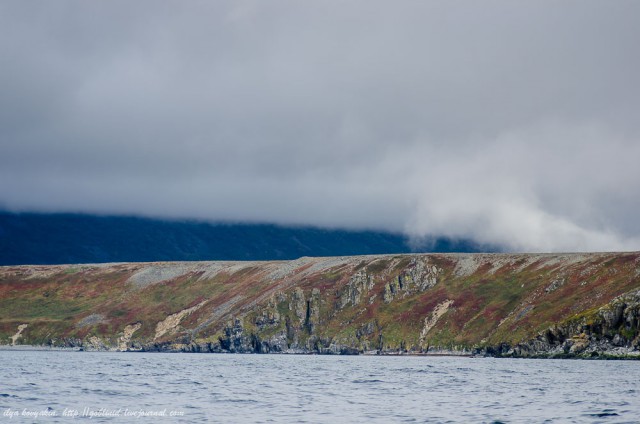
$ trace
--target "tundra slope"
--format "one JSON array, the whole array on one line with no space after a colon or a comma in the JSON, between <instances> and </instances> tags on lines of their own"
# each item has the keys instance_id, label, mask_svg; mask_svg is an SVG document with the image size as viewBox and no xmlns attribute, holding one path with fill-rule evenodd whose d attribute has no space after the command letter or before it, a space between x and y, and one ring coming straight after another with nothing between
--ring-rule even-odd
<instances>
[{"instance_id":1,"label":"tundra slope","mask_svg":"<svg viewBox=\"0 0 640 424\"><path fill-rule=\"evenodd\" d=\"M626 253L557 254L428 254L303 258L293 261L249 262L180 262L0 267L0 339L3 344L23 344L81 348L87 350L142 350L208 352L243 352L428 354L445 353L527 357L640 357L640 252Z\"/></svg>"}]
</instances>

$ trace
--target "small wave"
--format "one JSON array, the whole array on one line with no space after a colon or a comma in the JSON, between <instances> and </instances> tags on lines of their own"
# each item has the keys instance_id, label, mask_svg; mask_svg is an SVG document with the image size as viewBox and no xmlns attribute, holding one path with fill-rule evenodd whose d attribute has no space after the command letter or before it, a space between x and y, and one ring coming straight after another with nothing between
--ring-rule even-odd
<instances>
[{"instance_id":1,"label":"small wave","mask_svg":"<svg viewBox=\"0 0 640 424\"><path fill-rule=\"evenodd\" d=\"M598 413L586 414L587 416L600 418L614 416L618 416L620 415L613 410L609 409L606 409L601 412Z\"/></svg>"},{"instance_id":2,"label":"small wave","mask_svg":"<svg viewBox=\"0 0 640 424\"><path fill-rule=\"evenodd\" d=\"M378 383L383 383L384 381L377 379L357 379L352 381L354 383L359 384Z\"/></svg>"},{"instance_id":3,"label":"small wave","mask_svg":"<svg viewBox=\"0 0 640 424\"><path fill-rule=\"evenodd\" d=\"M252 399L229 399L225 401L227 402L238 403L252 403L250 404L260 403L256 400ZM188 405L187 408L189 407ZM195 406L194 408L196 408Z\"/></svg>"},{"instance_id":4,"label":"small wave","mask_svg":"<svg viewBox=\"0 0 640 424\"><path fill-rule=\"evenodd\" d=\"M424 365L426 366L421 366L421 368L398 368L391 370L392 372L405 373L430 373L433 371L429 370L435 367L431 365Z\"/></svg>"}]
</instances>

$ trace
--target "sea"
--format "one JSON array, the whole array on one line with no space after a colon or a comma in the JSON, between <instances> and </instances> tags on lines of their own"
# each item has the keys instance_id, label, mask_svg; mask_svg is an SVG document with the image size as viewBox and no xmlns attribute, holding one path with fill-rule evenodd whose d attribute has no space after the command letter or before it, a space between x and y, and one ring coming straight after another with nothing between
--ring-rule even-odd
<instances>
[{"instance_id":1,"label":"sea","mask_svg":"<svg viewBox=\"0 0 640 424\"><path fill-rule=\"evenodd\" d=\"M274 423L640 423L640 361L553 360L418 356L358 356L211 354L0 350L0 422L30 422L34 423L73 422L99 423L107 422Z\"/></svg>"}]
</instances>

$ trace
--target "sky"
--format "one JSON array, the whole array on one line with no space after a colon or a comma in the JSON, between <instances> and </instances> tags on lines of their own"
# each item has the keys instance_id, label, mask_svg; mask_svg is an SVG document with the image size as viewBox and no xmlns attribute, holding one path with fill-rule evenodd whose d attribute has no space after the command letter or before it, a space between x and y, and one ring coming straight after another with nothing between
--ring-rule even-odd
<instances>
[{"instance_id":1,"label":"sky","mask_svg":"<svg viewBox=\"0 0 640 424\"><path fill-rule=\"evenodd\" d=\"M140 215L154 217L399 231L418 241L425 237L463 238L500 246L505 250L538 252L640 250L640 24L640 1L331 1L22 1L0 0L0 209L16 211L75 212Z\"/></svg>"}]
</instances>

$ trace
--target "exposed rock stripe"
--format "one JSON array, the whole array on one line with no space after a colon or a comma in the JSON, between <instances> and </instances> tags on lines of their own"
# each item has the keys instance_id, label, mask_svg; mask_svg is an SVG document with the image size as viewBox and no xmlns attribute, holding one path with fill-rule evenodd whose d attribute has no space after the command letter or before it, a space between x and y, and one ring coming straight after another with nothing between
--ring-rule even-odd
<instances>
[{"instance_id":1,"label":"exposed rock stripe","mask_svg":"<svg viewBox=\"0 0 640 424\"><path fill-rule=\"evenodd\" d=\"M453 304L453 300L447 300L437 305L429 316L425 318L424 322L424 326L421 332L420 336L420 340L421 344L424 344L426 337L430 331L434 328L438 321L449 309Z\"/></svg>"},{"instance_id":2,"label":"exposed rock stripe","mask_svg":"<svg viewBox=\"0 0 640 424\"><path fill-rule=\"evenodd\" d=\"M123 335L119 338L118 349L122 351L126 351L133 335L136 331L140 329L143 323L137 323L128 325L124 328Z\"/></svg>"},{"instance_id":3,"label":"exposed rock stripe","mask_svg":"<svg viewBox=\"0 0 640 424\"><path fill-rule=\"evenodd\" d=\"M170 334L174 332L182 319L189 315L203 306L207 302L202 300L202 302L192 307L183 310L168 316L167 318L162 321L157 323L155 332L154 341L166 334Z\"/></svg>"},{"instance_id":4,"label":"exposed rock stripe","mask_svg":"<svg viewBox=\"0 0 640 424\"><path fill-rule=\"evenodd\" d=\"M12 345L15 346L17 342L17 340L21 337L22 333L28 326L28 324L22 324L18 326L18 330L16 334L15 334L11 337Z\"/></svg>"}]
</instances>

